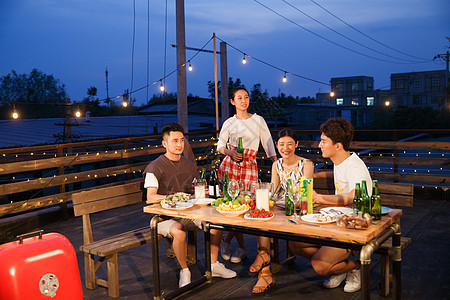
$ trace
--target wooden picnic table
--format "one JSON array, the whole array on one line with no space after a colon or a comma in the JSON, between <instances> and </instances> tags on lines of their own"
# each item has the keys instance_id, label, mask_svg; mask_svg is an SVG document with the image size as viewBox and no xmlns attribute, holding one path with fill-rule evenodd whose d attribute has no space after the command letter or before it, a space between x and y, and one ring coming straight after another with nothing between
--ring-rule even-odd
<instances>
[{"instance_id":1,"label":"wooden picnic table","mask_svg":"<svg viewBox=\"0 0 450 300\"><path fill-rule=\"evenodd\" d=\"M157 236L157 224L165 218L170 217L202 220L204 224L205 238L205 260L206 270L205 274L201 279L171 293L163 296L160 288L158 242L156 238L152 243L153 255L154 299L167 299L175 297L188 290L205 282L211 282L211 266L209 232L210 228L231 231L236 231L251 234L336 247L355 250L360 250L361 270L361 299L370 299L370 266L371 256L384 241L391 237L394 251L393 262L394 294L396 299L401 299L401 251L396 251L400 246L400 225L399 221L402 214L402 209L394 209L375 224L363 230L348 229L339 227L335 223L323 224L312 226L303 221L299 221L306 224L294 224L288 221L289 217L285 216L284 211L276 207L272 210L274 217L270 220L264 221L248 220L242 215L233 217L224 215L218 212L215 207L194 205L193 207L183 210L168 209L162 208L160 204L152 204L144 207L143 211L154 215L150 224L154 232L153 237Z\"/></svg>"}]
</instances>

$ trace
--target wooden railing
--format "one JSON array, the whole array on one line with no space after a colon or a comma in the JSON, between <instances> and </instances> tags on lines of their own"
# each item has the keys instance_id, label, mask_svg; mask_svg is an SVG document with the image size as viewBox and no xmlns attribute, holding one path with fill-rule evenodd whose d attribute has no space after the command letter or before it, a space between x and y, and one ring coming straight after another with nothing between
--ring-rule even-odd
<instances>
[{"instance_id":1,"label":"wooden railing","mask_svg":"<svg viewBox=\"0 0 450 300\"><path fill-rule=\"evenodd\" d=\"M145 136L108 140L103 140L66 144L4 149L0 149L0 218L10 215L29 211L57 204L64 205L71 201L71 196L74 191L93 189L98 186L114 185L124 180L142 177L141 173L148 163L165 151L160 145L161 136ZM351 149L357 152L363 150L360 156L368 165L374 179L387 181L410 182L422 185L432 185L446 190L449 186L450 156L444 151L450 151L450 142L434 142L356 141L351 144ZM213 160L217 159L215 150L216 138L216 131L202 131L188 134L200 168L205 167L209 169ZM299 155L309 158L316 164L316 168L327 168L332 164L321 156L317 141L300 140ZM258 165L263 179L270 178L271 163L261 151L258 156ZM443 168L446 173L436 174L409 171L405 172L403 166L422 166ZM417 151L441 152L443 156L430 158L424 157L402 157L402 151ZM299 135L317 135L317 131L298 131ZM443 132L450 134L450 130Z\"/></svg>"}]
</instances>

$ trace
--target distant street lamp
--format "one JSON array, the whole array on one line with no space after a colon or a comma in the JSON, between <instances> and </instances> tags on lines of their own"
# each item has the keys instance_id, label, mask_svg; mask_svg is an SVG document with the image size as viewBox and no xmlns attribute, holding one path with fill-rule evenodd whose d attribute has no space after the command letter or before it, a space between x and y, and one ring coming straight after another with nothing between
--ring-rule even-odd
<instances>
[{"instance_id":1,"label":"distant street lamp","mask_svg":"<svg viewBox=\"0 0 450 300\"><path fill-rule=\"evenodd\" d=\"M334 97L335 95L335 94L332 90L330 93L330 97Z\"/></svg>"},{"instance_id":2,"label":"distant street lamp","mask_svg":"<svg viewBox=\"0 0 450 300\"><path fill-rule=\"evenodd\" d=\"M386 107L389 107L390 105L391 104L389 100L386 100L384 104Z\"/></svg>"}]
</instances>

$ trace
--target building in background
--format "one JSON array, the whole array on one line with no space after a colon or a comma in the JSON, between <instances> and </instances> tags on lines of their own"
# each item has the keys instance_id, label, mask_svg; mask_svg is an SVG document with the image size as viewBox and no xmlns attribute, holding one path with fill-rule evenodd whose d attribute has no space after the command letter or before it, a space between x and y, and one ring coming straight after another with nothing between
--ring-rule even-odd
<instances>
[{"instance_id":1,"label":"building in background","mask_svg":"<svg viewBox=\"0 0 450 300\"><path fill-rule=\"evenodd\" d=\"M416 72L391 74L391 86L390 95L393 106L424 107L431 107L435 109L441 108L445 100L445 90L447 85L445 81L445 70L432 71Z\"/></svg>"}]
</instances>

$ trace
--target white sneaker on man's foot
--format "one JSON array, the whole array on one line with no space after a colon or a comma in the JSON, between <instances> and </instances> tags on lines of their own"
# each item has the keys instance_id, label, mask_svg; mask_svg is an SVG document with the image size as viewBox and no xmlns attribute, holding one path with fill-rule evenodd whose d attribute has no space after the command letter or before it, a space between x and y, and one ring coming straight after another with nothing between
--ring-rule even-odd
<instances>
[{"instance_id":1,"label":"white sneaker on man's foot","mask_svg":"<svg viewBox=\"0 0 450 300\"><path fill-rule=\"evenodd\" d=\"M324 287L329 289L338 287L341 283L347 276L347 273L343 273L341 274L333 275L326 280L323 284Z\"/></svg>"},{"instance_id":2,"label":"white sneaker on man's foot","mask_svg":"<svg viewBox=\"0 0 450 300\"><path fill-rule=\"evenodd\" d=\"M226 268L223 264L218 261L216 263L212 264L211 263L211 267L212 277L220 277L228 279L228 278L232 278L237 276L237 273L231 270Z\"/></svg>"},{"instance_id":3,"label":"white sneaker on man's foot","mask_svg":"<svg viewBox=\"0 0 450 300\"><path fill-rule=\"evenodd\" d=\"M180 288L190 283L191 283L191 274L189 269L187 268L181 270L179 276L180 274L179 283L179 288Z\"/></svg>"},{"instance_id":4,"label":"white sneaker on man's foot","mask_svg":"<svg viewBox=\"0 0 450 300\"><path fill-rule=\"evenodd\" d=\"M247 257L247 251L241 248L238 248L231 258L230 261L233 263L239 263L244 259Z\"/></svg>"},{"instance_id":5,"label":"white sneaker on man's foot","mask_svg":"<svg viewBox=\"0 0 450 300\"><path fill-rule=\"evenodd\" d=\"M348 272L347 271L347 276L346 283L344 287L344 291L348 293L352 293L358 291L361 287L361 274L360 269L354 269Z\"/></svg>"},{"instance_id":6,"label":"white sneaker on man's foot","mask_svg":"<svg viewBox=\"0 0 450 300\"><path fill-rule=\"evenodd\" d=\"M221 241L220 248L221 255L223 259L227 261L230 260L231 253L230 250L231 244L226 242L222 239Z\"/></svg>"}]
</instances>

